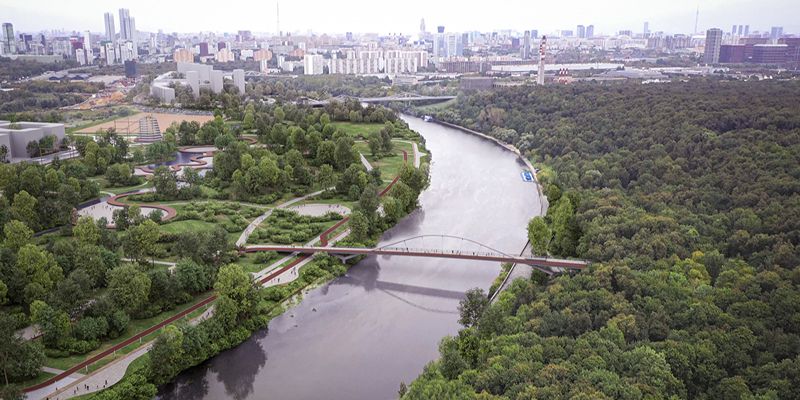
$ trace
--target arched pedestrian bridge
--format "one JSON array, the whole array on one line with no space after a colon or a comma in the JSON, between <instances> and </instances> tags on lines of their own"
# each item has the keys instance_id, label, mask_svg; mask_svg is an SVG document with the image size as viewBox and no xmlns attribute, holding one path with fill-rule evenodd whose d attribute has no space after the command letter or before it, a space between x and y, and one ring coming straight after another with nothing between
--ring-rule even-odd
<instances>
[{"instance_id":1,"label":"arched pedestrian bridge","mask_svg":"<svg viewBox=\"0 0 800 400\"><path fill-rule=\"evenodd\" d=\"M354 257L362 255L374 255L441 258L526 264L549 275L575 270L581 270L590 264L586 260L562 259L543 256L511 255L486 245L470 239L451 235L420 235L399 240L389 244L374 248L338 247L275 245L259 245L247 246L243 251L248 252L274 251L281 253L302 253L306 254L321 253L327 253L341 258L345 260Z\"/></svg>"}]
</instances>

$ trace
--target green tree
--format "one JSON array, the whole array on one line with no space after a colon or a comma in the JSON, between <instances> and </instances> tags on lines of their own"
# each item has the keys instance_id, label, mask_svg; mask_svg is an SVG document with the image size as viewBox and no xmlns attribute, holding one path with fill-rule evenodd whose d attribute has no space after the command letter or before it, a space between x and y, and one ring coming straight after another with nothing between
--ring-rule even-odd
<instances>
[{"instance_id":1,"label":"green tree","mask_svg":"<svg viewBox=\"0 0 800 400\"><path fill-rule=\"evenodd\" d=\"M177 327L173 325L168 325L158 337L149 353L150 369L150 380L156 384L162 384L167 382L177 374L184 367L183 336L183 332Z\"/></svg>"},{"instance_id":2,"label":"green tree","mask_svg":"<svg viewBox=\"0 0 800 400\"><path fill-rule=\"evenodd\" d=\"M164 166L160 166L154 171L153 178L153 184L158 195L165 199L172 199L176 198L178 193L177 178L175 171L168 167Z\"/></svg>"},{"instance_id":3,"label":"green tree","mask_svg":"<svg viewBox=\"0 0 800 400\"><path fill-rule=\"evenodd\" d=\"M146 305L151 285L151 281L147 274L140 271L136 266L128 264L108 271L108 292L111 299L115 305L129 314L133 314L140 310Z\"/></svg>"},{"instance_id":4,"label":"green tree","mask_svg":"<svg viewBox=\"0 0 800 400\"><path fill-rule=\"evenodd\" d=\"M372 157L377 157L380 153L382 149L382 142L380 137L377 132L373 132L370 136L368 142L368 143Z\"/></svg>"},{"instance_id":5,"label":"green tree","mask_svg":"<svg viewBox=\"0 0 800 400\"><path fill-rule=\"evenodd\" d=\"M208 290L211 286L211 277L208 269L197 263L189 259L181 259L176 266L176 277L181 287L188 292L193 294L202 292Z\"/></svg>"},{"instance_id":6,"label":"green tree","mask_svg":"<svg viewBox=\"0 0 800 400\"><path fill-rule=\"evenodd\" d=\"M3 232L5 237L4 246L12 251L16 252L23 246L29 243L33 235L33 231L27 227L24 223L17 220L13 220L6 223L4 226Z\"/></svg>"},{"instance_id":7,"label":"green tree","mask_svg":"<svg viewBox=\"0 0 800 400\"><path fill-rule=\"evenodd\" d=\"M7 313L0 313L0 370L2 370L4 383L7 389L12 383L36 377L40 370L44 360L44 354L40 347L37 343L30 341L26 341L17 335L14 329L15 324Z\"/></svg>"},{"instance_id":8,"label":"green tree","mask_svg":"<svg viewBox=\"0 0 800 400\"><path fill-rule=\"evenodd\" d=\"M31 320L38 325L42 335L42 340L45 345L50 348L59 348L63 346L71 336L71 325L69 317L66 312L55 309L41 301L37 300L31 304Z\"/></svg>"},{"instance_id":9,"label":"green tree","mask_svg":"<svg viewBox=\"0 0 800 400\"><path fill-rule=\"evenodd\" d=\"M368 239L370 230L370 223L369 219L363 212L359 210L352 211L352 213L348 222L353 240L360 242Z\"/></svg>"},{"instance_id":10,"label":"green tree","mask_svg":"<svg viewBox=\"0 0 800 400\"><path fill-rule=\"evenodd\" d=\"M246 106L242 126L243 129L248 130L252 130L255 126L255 111L254 107L252 103L251 103Z\"/></svg>"},{"instance_id":11,"label":"green tree","mask_svg":"<svg viewBox=\"0 0 800 400\"><path fill-rule=\"evenodd\" d=\"M106 170L105 175L106 179L112 186L119 187L123 186L130 185L133 179L133 173L132 169L129 164L121 163L109 165Z\"/></svg>"},{"instance_id":12,"label":"green tree","mask_svg":"<svg viewBox=\"0 0 800 400\"><path fill-rule=\"evenodd\" d=\"M334 159L336 167L341 171L346 169L350 164L354 163L356 159L352 146L352 140L347 137L341 137L336 140L335 147Z\"/></svg>"},{"instance_id":13,"label":"green tree","mask_svg":"<svg viewBox=\"0 0 800 400\"><path fill-rule=\"evenodd\" d=\"M140 224L132 227L127 230L123 241L123 247L127 256L139 262L146 261L148 256L154 256L159 248L157 243L160 236L160 232L157 224L151 220L146 220Z\"/></svg>"},{"instance_id":14,"label":"green tree","mask_svg":"<svg viewBox=\"0 0 800 400\"><path fill-rule=\"evenodd\" d=\"M277 123L282 123L285 117L285 113L284 110L280 107L278 105L273 111L273 117Z\"/></svg>"},{"instance_id":15,"label":"green tree","mask_svg":"<svg viewBox=\"0 0 800 400\"><path fill-rule=\"evenodd\" d=\"M466 327L476 326L484 312L489 305L489 300L483 289L479 288L474 288L467 291L464 299L460 301L458 309L460 314L459 321L460 324Z\"/></svg>"},{"instance_id":16,"label":"green tree","mask_svg":"<svg viewBox=\"0 0 800 400\"><path fill-rule=\"evenodd\" d=\"M101 230L90 216L84 216L79 218L76 224L73 228L73 235L77 238L79 242L84 244L95 245L99 242L101 235Z\"/></svg>"},{"instance_id":17,"label":"green tree","mask_svg":"<svg viewBox=\"0 0 800 400\"><path fill-rule=\"evenodd\" d=\"M257 303L257 291L249 274L238 264L228 264L219 269L214 287L220 297L230 299L235 304L238 316L246 316L253 312Z\"/></svg>"},{"instance_id":18,"label":"green tree","mask_svg":"<svg viewBox=\"0 0 800 400\"><path fill-rule=\"evenodd\" d=\"M326 164L331 165L336 165L336 145L333 141L325 140L319 144L317 148L316 159L317 164L322 165Z\"/></svg>"},{"instance_id":19,"label":"green tree","mask_svg":"<svg viewBox=\"0 0 800 400\"><path fill-rule=\"evenodd\" d=\"M528 226L528 237L534 254L539 255L547 255L547 251L552 234L544 218L540 216L536 216L529 221Z\"/></svg>"},{"instance_id":20,"label":"green tree","mask_svg":"<svg viewBox=\"0 0 800 400\"><path fill-rule=\"evenodd\" d=\"M377 220L377 210L380 203L378 196L378 189L372 184L368 184L361 193L358 203L358 207L370 221L371 226L373 226Z\"/></svg>"},{"instance_id":21,"label":"green tree","mask_svg":"<svg viewBox=\"0 0 800 400\"><path fill-rule=\"evenodd\" d=\"M37 204L37 200L26 191L22 190L14 195L14 199L11 208L11 218L20 221L35 231L40 230L39 217L36 210Z\"/></svg>"},{"instance_id":22,"label":"green tree","mask_svg":"<svg viewBox=\"0 0 800 400\"><path fill-rule=\"evenodd\" d=\"M19 251L17 255L16 268L21 274L27 278L27 284L24 286L23 293L25 304L29 304L35 300L41 300L54 286L59 281L63 278L63 272L51 254L35 245L31 244L25 244Z\"/></svg>"}]
</instances>

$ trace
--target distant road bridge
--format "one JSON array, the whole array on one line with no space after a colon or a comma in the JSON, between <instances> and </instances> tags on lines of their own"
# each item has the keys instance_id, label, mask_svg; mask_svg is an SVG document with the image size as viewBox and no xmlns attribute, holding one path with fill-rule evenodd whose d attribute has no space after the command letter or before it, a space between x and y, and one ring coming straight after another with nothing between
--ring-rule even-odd
<instances>
[{"instance_id":1,"label":"distant road bridge","mask_svg":"<svg viewBox=\"0 0 800 400\"><path fill-rule=\"evenodd\" d=\"M378 103L401 102L442 102L457 98L454 96L428 96L405 94L382 97L365 97L361 98L346 96L340 96L333 99L333 101L343 101L347 99L355 99L362 103ZM306 104L315 107L322 107L328 104L332 100L309 100L311 99L305 101Z\"/></svg>"},{"instance_id":2,"label":"distant road bridge","mask_svg":"<svg viewBox=\"0 0 800 400\"><path fill-rule=\"evenodd\" d=\"M333 247L307 246L259 245L247 246L243 251L248 252L274 251L281 253L302 253L306 254L321 253L326 253L339 257L344 260L361 255L375 255L441 258L526 264L549 275L574 270L581 270L588 266L589 262L584 260L564 259L548 257L520 255L510 255L470 239L449 235L422 235L403 239L377 248ZM448 243L459 242L462 247L472 247L468 249L448 249L443 247L429 248L408 247L426 241L431 242L440 238L442 245L446 239Z\"/></svg>"}]
</instances>

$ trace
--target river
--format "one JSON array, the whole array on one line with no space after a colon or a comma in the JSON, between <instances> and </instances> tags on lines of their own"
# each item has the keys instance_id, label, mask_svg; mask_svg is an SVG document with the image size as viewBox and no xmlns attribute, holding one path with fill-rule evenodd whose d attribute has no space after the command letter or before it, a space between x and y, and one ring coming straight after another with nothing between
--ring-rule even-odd
<instances>
[{"instance_id":1,"label":"river","mask_svg":"<svg viewBox=\"0 0 800 400\"><path fill-rule=\"evenodd\" d=\"M457 306L465 291L476 286L487 289L500 271L499 263L425 258L372 257L363 260L349 270L348 274L309 292L299 304L270 322L268 329L258 332L241 345L182 373L175 381L160 388L159 399L200 399L395 399L401 381L408 383L420 374L425 364L438 357L438 344L443 336L456 334L459 328ZM451 128L404 116L410 127L423 135L433 156L430 187L420 195L420 208L385 233L381 239L383 244L422 234L446 234L467 237L509 253L519 253L526 241L526 223L540 211L540 200L534 183L524 183L519 174L525 166L513 154L488 141ZM426 239L426 247L440 246L470 248L453 239Z\"/></svg>"}]
</instances>

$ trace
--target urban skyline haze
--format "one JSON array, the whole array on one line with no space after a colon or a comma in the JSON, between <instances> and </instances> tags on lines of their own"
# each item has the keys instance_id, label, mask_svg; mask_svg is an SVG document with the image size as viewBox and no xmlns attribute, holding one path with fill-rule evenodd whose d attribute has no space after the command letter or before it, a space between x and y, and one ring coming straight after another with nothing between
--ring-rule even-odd
<instances>
[{"instance_id":1,"label":"urban skyline haze","mask_svg":"<svg viewBox=\"0 0 800 400\"><path fill-rule=\"evenodd\" d=\"M645 3L632 0L593 1L577 0L567 4L558 2L534 3L520 0L498 1L491 7L480 7L464 2L428 2L420 0L407 0L390 12L368 0L342 0L335 2L310 0L305 2L280 2L280 29L285 32L342 33L346 32L403 33L416 33L421 18L425 19L429 33L441 24L449 31L489 31L505 29L519 30L536 29L544 33L564 29L574 29L577 24L595 24L595 34L613 34L620 30L641 31L646 20L651 32L689 33L694 30L695 14L699 5L698 34L712 27L726 28L733 24L749 24L752 31L764 31L773 26L783 26L786 33L800 31L800 22L794 17L800 9L800 4L791 0L773 0L755 3L744 0L677 0L670 2ZM259 32L276 32L276 0L256 3L195 1L158 2L153 0L82 0L47 4L44 8L41 2L25 2L17 0L0 0L4 21L13 22L18 31L34 31L60 29L81 31L87 29L99 33L104 31L103 15L107 12L116 13L119 8L127 8L137 19L137 30L152 32L162 29L166 32L197 32L201 31L232 32L243 29Z\"/></svg>"}]
</instances>

